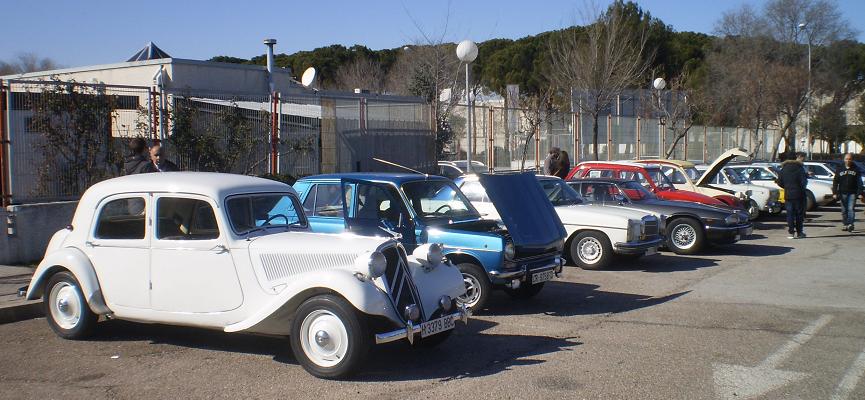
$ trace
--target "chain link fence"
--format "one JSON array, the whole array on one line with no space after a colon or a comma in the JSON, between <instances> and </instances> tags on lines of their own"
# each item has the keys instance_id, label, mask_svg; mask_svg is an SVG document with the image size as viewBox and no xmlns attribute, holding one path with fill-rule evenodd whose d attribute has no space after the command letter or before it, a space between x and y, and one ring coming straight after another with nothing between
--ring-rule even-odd
<instances>
[{"instance_id":1,"label":"chain link fence","mask_svg":"<svg viewBox=\"0 0 865 400\"><path fill-rule=\"evenodd\" d=\"M161 143L163 156L177 165L180 170L225 172L252 175L269 175L289 179L325 172L381 171L389 168L371 161L374 156L424 171L433 171L435 167L435 133L431 130L429 105L416 98L339 93L294 94L289 96L244 94L183 90L158 90L154 88L53 81L6 81L0 85L0 184L3 205L75 199L93 183L123 174L123 165L131 138L145 138L149 144Z\"/></svg>"},{"instance_id":2,"label":"chain link fence","mask_svg":"<svg viewBox=\"0 0 865 400\"><path fill-rule=\"evenodd\" d=\"M595 159L593 121L590 115L578 113L554 113L538 115L526 109L476 105L472 107L473 122L472 147L473 160L482 162L498 170L508 170L540 167L550 147L557 147L567 152L573 163ZM658 119L607 115L602 115L597 120L597 160L631 160L641 158L665 158L687 160L697 163L710 163L726 150L737 147L753 153L756 159L770 159L775 137L778 133L776 129L761 129L757 132L744 128L694 125L690 127L686 135L677 141L676 134ZM458 105L450 119L454 128L455 138L449 157L455 159L465 159L468 146L465 123L467 109L466 105Z\"/></svg>"}]
</instances>

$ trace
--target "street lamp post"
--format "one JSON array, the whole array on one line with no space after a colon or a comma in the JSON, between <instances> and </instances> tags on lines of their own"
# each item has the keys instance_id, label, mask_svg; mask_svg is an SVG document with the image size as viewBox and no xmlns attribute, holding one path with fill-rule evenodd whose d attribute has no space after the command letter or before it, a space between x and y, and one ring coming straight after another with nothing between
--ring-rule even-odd
<instances>
[{"instance_id":1,"label":"street lamp post","mask_svg":"<svg viewBox=\"0 0 865 400\"><path fill-rule=\"evenodd\" d=\"M664 158L665 147L664 126L665 122L663 116L662 91L666 86L666 81L660 77L653 80L652 86L656 90L658 98L658 120L659 148L658 152L659 158Z\"/></svg>"},{"instance_id":2,"label":"street lamp post","mask_svg":"<svg viewBox=\"0 0 865 400\"><path fill-rule=\"evenodd\" d=\"M456 49L456 54L460 61L465 63L466 73L466 84L465 91L466 109L467 113L466 118L467 156L466 173L471 173L473 169L472 166L472 154L473 150L472 139L472 111L470 95L470 64L476 59L478 52L478 46L472 41L467 39L460 42Z\"/></svg>"},{"instance_id":3,"label":"street lamp post","mask_svg":"<svg viewBox=\"0 0 865 400\"><path fill-rule=\"evenodd\" d=\"M811 145L812 141L810 129L810 121L811 117L810 113L811 103L811 85L812 73L811 38L808 34L807 50L808 54L808 76L806 94L806 103L805 107L806 115L806 135L807 139L806 146L807 158L810 160L812 156ZM800 23L798 27L800 31L805 29L807 27L807 23Z\"/></svg>"}]
</instances>

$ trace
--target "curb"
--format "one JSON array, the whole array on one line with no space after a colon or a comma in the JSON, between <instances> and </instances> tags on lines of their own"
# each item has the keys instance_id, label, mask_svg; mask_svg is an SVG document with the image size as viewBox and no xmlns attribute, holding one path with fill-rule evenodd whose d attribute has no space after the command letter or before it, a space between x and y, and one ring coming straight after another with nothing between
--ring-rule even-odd
<instances>
[{"instance_id":1,"label":"curb","mask_svg":"<svg viewBox=\"0 0 865 400\"><path fill-rule=\"evenodd\" d=\"M3 324L20 321L37 318L44 315L41 300L32 300L10 305L4 305L0 306L0 324Z\"/></svg>"}]
</instances>

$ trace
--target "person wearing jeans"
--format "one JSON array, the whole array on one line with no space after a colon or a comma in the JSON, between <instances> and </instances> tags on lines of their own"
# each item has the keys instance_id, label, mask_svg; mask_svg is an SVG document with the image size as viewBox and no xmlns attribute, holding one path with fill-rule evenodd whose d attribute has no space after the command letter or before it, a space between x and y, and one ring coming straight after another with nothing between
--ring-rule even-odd
<instances>
[{"instance_id":1,"label":"person wearing jeans","mask_svg":"<svg viewBox=\"0 0 865 400\"><path fill-rule=\"evenodd\" d=\"M782 163L780 172L776 183L785 190L785 203L786 207L789 239L801 239L806 237L803 226L807 201L806 193L807 181L807 175L804 168L803 162L805 158L804 153L796 153L796 158L792 160L787 160Z\"/></svg>"},{"instance_id":2,"label":"person wearing jeans","mask_svg":"<svg viewBox=\"0 0 865 400\"><path fill-rule=\"evenodd\" d=\"M853 162L853 157L851 152L844 155L844 166L837 171L833 180L833 191L834 197L840 201L842 212L842 230L849 232L854 231L855 219L855 209L856 197L862 196L865 202L865 194L863 194L862 178L862 173Z\"/></svg>"}]
</instances>

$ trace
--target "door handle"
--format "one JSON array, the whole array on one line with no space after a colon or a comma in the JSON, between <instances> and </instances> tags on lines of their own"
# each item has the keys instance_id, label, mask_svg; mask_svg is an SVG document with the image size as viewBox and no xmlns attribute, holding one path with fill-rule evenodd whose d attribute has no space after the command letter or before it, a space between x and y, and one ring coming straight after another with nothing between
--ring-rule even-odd
<instances>
[{"instance_id":1,"label":"door handle","mask_svg":"<svg viewBox=\"0 0 865 400\"><path fill-rule=\"evenodd\" d=\"M86 241L85 244L86 245L90 247L98 247L101 245L97 243L92 241Z\"/></svg>"},{"instance_id":2,"label":"door handle","mask_svg":"<svg viewBox=\"0 0 865 400\"><path fill-rule=\"evenodd\" d=\"M218 244L220 245L216 245L209 250L214 251L220 254L224 253L229 252L229 249L224 245Z\"/></svg>"}]
</instances>

